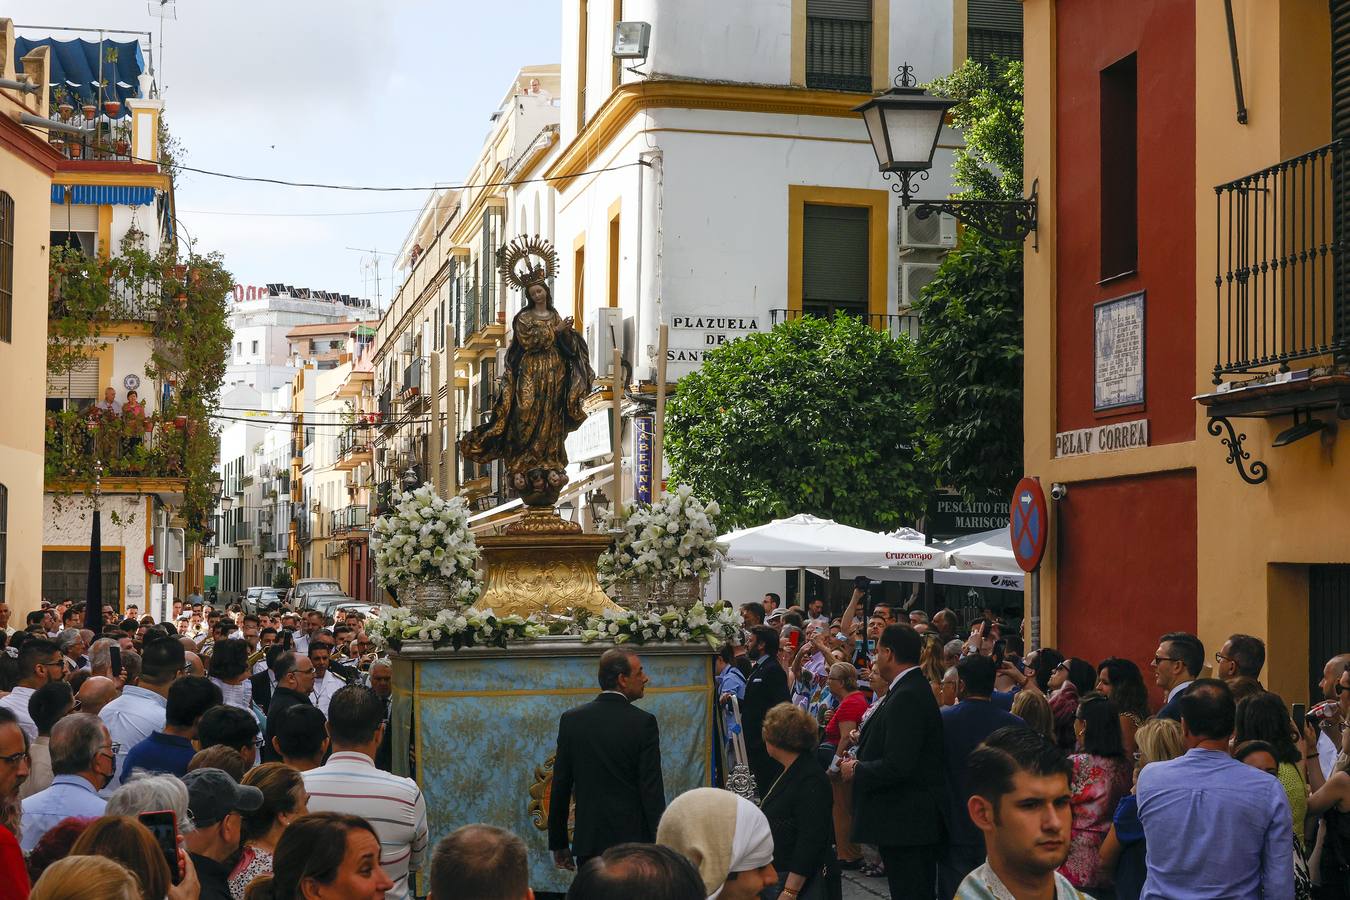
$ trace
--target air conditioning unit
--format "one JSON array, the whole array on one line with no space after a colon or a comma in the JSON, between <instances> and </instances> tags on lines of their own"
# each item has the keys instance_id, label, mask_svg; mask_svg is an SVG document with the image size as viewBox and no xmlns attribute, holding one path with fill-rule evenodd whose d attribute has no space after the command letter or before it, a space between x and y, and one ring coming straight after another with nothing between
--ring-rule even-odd
<instances>
[{"instance_id":1,"label":"air conditioning unit","mask_svg":"<svg viewBox=\"0 0 1350 900\"><path fill-rule=\"evenodd\" d=\"M318 499L313 499L311 502L311 507L314 512L319 512L321 508L321 501Z\"/></svg>"},{"instance_id":2,"label":"air conditioning unit","mask_svg":"<svg viewBox=\"0 0 1350 900\"><path fill-rule=\"evenodd\" d=\"M612 376L613 362L613 353L615 349L623 350L623 310L617 307L601 307L592 311L585 335L591 358L591 365L598 378L608 378Z\"/></svg>"},{"instance_id":3,"label":"air conditioning unit","mask_svg":"<svg viewBox=\"0 0 1350 900\"><path fill-rule=\"evenodd\" d=\"M330 559L340 557L342 553L342 547L340 543L328 542L325 547L325 556Z\"/></svg>"},{"instance_id":4,"label":"air conditioning unit","mask_svg":"<svg viewBox=\"0 0 1350 900\"><path fill-rule=\"evenodd\" d=\"M401 350L404 355L412 355L414 346L414 336L411 331L403 333L401 340Z\"/></svg>"},{"instance_id":5,"label":"air conditioning unit","mask_svg":"<svg viewBox=\"0 0 1350 900\"><path fill-rule=\"evenodd\" d=\"M948 214L941 213L921 219L916 215L917 205L906 208L902 207L898 210L900 237L899 246L902 250L909 249L950 249L956 247L957 235L957 224L955 218Z\"/></svg>"},{"instance_id":6,"label":"air conditioning unit","mask_svg":"<svg viewBox=\"0 0 1350 900\"><path fill-rule=\"evenodd\" d=\"M900 299L899 306L902 311L910 309L918 300L923 288L936 274L939 267L937 263L902 263L900 267Z\"/></svg>"}]
</instances>

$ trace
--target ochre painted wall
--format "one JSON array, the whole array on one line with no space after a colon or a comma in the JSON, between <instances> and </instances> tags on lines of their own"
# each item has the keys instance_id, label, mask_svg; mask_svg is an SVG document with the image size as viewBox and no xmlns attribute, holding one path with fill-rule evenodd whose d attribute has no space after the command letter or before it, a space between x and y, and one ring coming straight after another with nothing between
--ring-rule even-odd
<instances>
[{"instance_id":1,"label":"ochre painted wall","mask_svg":"<svg viewBox=\"0 0 1350 900\"><path fill-rule=\"evenodd\" d=\"M1196 630L1197 561L1196 556L1196 481L1192 471L1073 484L1067 499L1056 504L1059 606L1057 635L1047 635L1045 643L1095 664L1110 656L1126 656L1139 665L1147 684L1152 685L1150 664L1160 633ZM1155 688L1151 697L1155 709L1163 698Z\"/></svg>"}]
</instances>

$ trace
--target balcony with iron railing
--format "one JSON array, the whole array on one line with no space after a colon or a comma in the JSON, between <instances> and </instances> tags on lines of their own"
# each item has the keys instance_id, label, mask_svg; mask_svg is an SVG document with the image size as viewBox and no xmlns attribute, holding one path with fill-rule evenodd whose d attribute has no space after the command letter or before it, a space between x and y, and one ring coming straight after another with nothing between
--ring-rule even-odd
<instances>
[{"instance_id":1,"label":"balcony with iron railing","mask_svg":"<svg viewBox=\"0 0 1350 900\"><path fill-rule=\"evenodd\" d=\"M184 462L186 440L185 419L157 415L147 416L112 413L93 407L86 410L47 411L44 460L46 480L51 481L92 481L96 468L101 465L101 477L167 478L178 479L187 477Z\"/></svg>"},{"instance_id":2,"label":"balcony with iron railing","mask_svg":"<svg viewBox=\"0 0 1350 900\"><path fill-rule=\"evenodd\" d=\"M398 397L405 407L419 405L425 401L427 393L427 369L425 357L416 357L404 369L401 389Z\"/></svg>"},{"instance_id":3,"label":"balcony with iron railing","mask_svg":"<svg viewBox=\"0 0 1350 900\"><path fill-rule=\"evenodd\" d=\"M133 162L132 149L132 120L121 102L96 103L95 99L73 100L68 97L54 98L50 119L60 127L53 127L49 132L49 144L66 159L106 162Z\"/></svg>"},{"instance_id":4,"label":"balcony with iron railing","mask_svg":"<svg viewBox=\"0 0 1350 900\"><path fill-rule=\"evenodd\" d=\"M920 330L920 318L915 315L883 314L872 314L844 309L839 311L864 321L875 330L888 333L892 339L906 338L912 341L918 341ZM804 316L827 317L827 311L823 310L816 311L808 308L805 312L799 309L779 309L770 309L770 327L775 326L782 322L797 320Z\"/></svg>"},{"instance_id":5,"label":"balcony with iron railing","mask_svg":"<svg viewBox=\"0 0 1350 900\"><path fill-rule=\"evenodd\" d=\"M339 451L335 468L339 470L351 470L364 463L371 461L373 449L370 427L366 425L355 425L344 429L339 436Z\"/></svg>"},{"instance_id":6,"label":"balcony with iron railing","mask_svg":"<svg viewBox=\"0 0 1350 900\"><path fill-rule=\"evenodd\" d=\"M375 490L374 505L374 512L377 517L386 514L393 509L394 483L391 479L378 483Z\"/></svg>"},{"instance_id":7,"label":"balcony with iron railing","mask_svg":"<svg viewBox=\"0 0 1350 900\"><path fill-rule=\"evenodd\" d=\"M254 541L254 523L247 520L242 520L237 522L232 526L231 533L233 543L237 545L244 544L252 544Z\"/></svg>"},{"instance_id":8,"label":"balcony with iron railing","mask_svg":"<svg viewBox=\"0 0 1350 900\"><path fill-rule=\"evenodd\" d=\"M1223 376L1288 371L1297 360L1330 362L1345 355L1350 334L1350 301L1339 288L1345 228L1350 227L1344 179L1345 156L1338 141L1216 187L1216 333L1214 383L1221 384Z\"/></svg>"},{"instance_id":9,"label":"balcony with iron railing","mask_svg":"<svg viewBox=\"0 0 1350 900\"><path fill-rule=\"evenodd\" d=\"M1339 140L1216 187L1216 245L1213 392L1196 398L1208 415L1207 431L1228 449L1227 461L1249 485L1265 482L1269 467L1242 446L1247 437L1231 419L1292 417L1292 425L1271 437L1270 446L1275 449L1324 431L1328 422L1316 417L1319 410L1350 410L1350 300L1346 288L1345 236L1350 232L1350 209L1347 205L1344 148Z\"/></svg>"},{"instance_id":10,"label":"balcony with iron railing","mask_svg":"<svg viewBox=\"0 0 1350 900\"><path fill-rule=\"evenodd\" d=\"M368 507L361 505L352 505L330 512L330 534L341 537L350 538L358 538L368 531L370 515Z\"/></svg>"}]
</instances>

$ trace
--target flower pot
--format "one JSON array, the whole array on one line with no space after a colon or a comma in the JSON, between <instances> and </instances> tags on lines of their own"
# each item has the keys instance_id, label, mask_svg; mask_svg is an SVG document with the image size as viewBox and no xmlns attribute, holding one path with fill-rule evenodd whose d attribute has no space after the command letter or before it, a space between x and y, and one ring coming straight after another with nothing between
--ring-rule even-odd
<instances>
[{"instance_id":1,"label":"flower pot","mask_svg":"<svg viewBox=\"0 0 1350 900\"><path fill-rule=\"evenodd\" d=\"M67 102L63 102L59 104L58 108L60 116L64 119L68 119L73 115L74 109L73 105Z\"/></svg>"},{"instance_id":2,"label":"flower pot","mask_svg":"<svg viewBox=\"0 0 1350 900\"><path fill-rule=\"evenodd\" d=\"M115 149L118 155L127 155L129 148L129 142L125 140L120 139L115 142Z\"/></svg>"},{"instance_id":3,"label":"flower pot","mask_svg":"<svg viewBox=\"0 0 1350 900\"><path fill-rule=\"evenodd\" d=\"M86 120L93 120L97 113L97 105L90 103L88 104L83 104L81 109Z\"/></svg>"},{"instance_id":4,"label":"flower pot","mask_svg":"<svg viewBox=\"0 0 1350 900\"><path fill-rule=\"evenodd\" d=\"M69 143L67 147L69 158L74 159L79 159L82 157L83 149L82 145L77 143Z\"/></svg>"},{"instance_id":5,"label":"flower pot","mask_svg":"<svg viewBox=\"0 0 1350 900\"><path fill-rule=\"evenodd\" d=\"M105 101L103 107L105 114L110 117L116 117L120 114L121 108L121 103L117 101Z\"/></svg>"}]
</instances>

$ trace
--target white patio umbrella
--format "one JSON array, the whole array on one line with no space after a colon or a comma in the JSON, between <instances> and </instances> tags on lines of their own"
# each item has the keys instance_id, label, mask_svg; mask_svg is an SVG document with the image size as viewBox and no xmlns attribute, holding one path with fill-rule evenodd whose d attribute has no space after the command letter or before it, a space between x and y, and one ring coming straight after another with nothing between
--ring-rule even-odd
<instances>
[{"instance_id":1,"label":"white patio umbrella","mask_svg":"<svg viewBox=\"0 0 1350 900\"><path fill-rule=\"evenodd\" d=\"M805 514L800 514L763 525L731 532L718 538L728 545L727 563L732 566L775 568L871 567L882 568L942 568L946 563L946 552L916 541L902 540Z\"/></svg>"},{"instance_id":2,"label":"white patio umbrella","mask_svg":"<svg viewBox=\"0 0 1350 900\"><path fill-rule=\"evenodd\" d=\"M950 565L958 569L967 570L983 570L1005 572L1018 572L1019 568L1012 551L1010 534L1007 528L1001 528L969 536L962 540L962 546L948 547Z\"/></svg>"}]
</instances>

